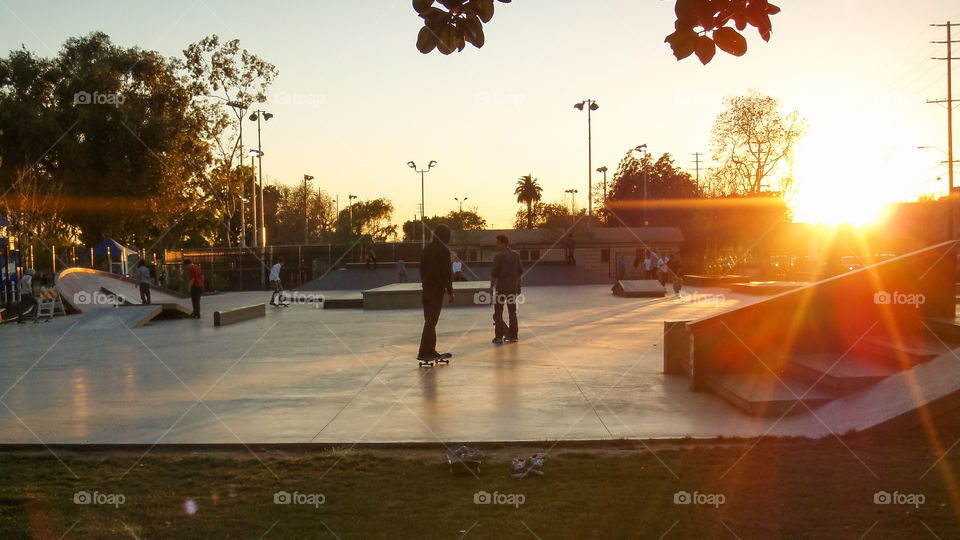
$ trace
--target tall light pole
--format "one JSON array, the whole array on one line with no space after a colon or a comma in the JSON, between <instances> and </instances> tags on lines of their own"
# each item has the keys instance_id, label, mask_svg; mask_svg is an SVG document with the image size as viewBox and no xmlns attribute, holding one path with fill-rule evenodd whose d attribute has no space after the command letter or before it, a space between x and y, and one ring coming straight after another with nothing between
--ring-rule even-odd
<instances>
[{"instance_id":1,"label":"tall light pole","mask_svg":"<svg viewBox=\"0 0 960 540\"><path fill-rule=\"evenodd\" d=\"M240 239L241 249L246 247L245 210L245 203L249 202L248 198L240 196L241 208L241 230Z\"/></svg>"},{"instance_id":2,"label":"tall light pole","mask_svg":"<svg viewBox=\"0 0 960 540\"><path fill-rule=\"evenodd\" d=\"M257 217L258 213L257 204L258 198L256 176L255 158L258 151L252 148L249 153L251 161L251 174L252 212L252 225L254 234L253 243L253 247L259 246L258 225Z\"/></svg>"},{"instance_id":3,"label":"tall light pole","mask_svg":"<svg viewBox=\"0 0 960 540\"><path fill-rule=\"evenodd\" d=\"M304 183L304 190L305 216L305 224L304 243L305 245L309 243L308 236L309 227L308 206L309 196L308 187L307 183L315 178L313 176L306 174L303 175Z\"/></svg>"},{"instance_id":4,"label":"tall light pole","mask_svg":"<svg viewBox=\"0 0 960 540\"><path fill-rule=\"evenodd\" d=\"M574 108L582 111L586 107L588 115L588 193L592 193L592 140L591 113L599 108L597 102L591 99L587 99L574 105ZM592 201L592 197L588 197L588 214L587 227L593 227Z\"/></svg>"},{"instance_id":5,"label":"tall light pole","mask_svg":"<svg viewBox=\"0 0 960 540\"><path fill-rule=\"evenodd\" d=\"M643 158L641 158L641 166L643 171L644 185L643 225L644 227L648 226L647 211L647 189L648 177L647 170L643 162ZM638 152L642 152L644 157L648 156L647 145L645 144L641 144L634 149Z\"/></svg>"},{"instance_id":6,"label":"tall light pole","mask_svg":"<svg viewBox=\"0 0 960 540\"><path fill-rule=\"evenodd\" d=\"M608 170L607 166L603 166L596 168L597 172L603 173L603 195L602 202L605 209L606 206L607 193L606 180L606 174ZM592 192L591 195L592 198Z\"/></svg>"},{"instance_id":7,"label":"tall light pole","mask_svg":"<svg viewBox=\"0 0 960 540\"><path fill-rule=\"evenodd\" d=\"M424 248L426 244L425 237L425 215L424 192L424 178L426 173L430 171L437 163L434 159L429 162L427 169L417 170L417 167L414 161L409 161L408 166L421 174L421 227L422 245Z\"/></svg>"},{"instance_id":8,"label":"tall light pole","mask_svg":"<svg viewBox=\"0 0 960 540\"><path fill-rule=\"evenodd\" d=\"M348 195L349 205L349 229L350 235L351 241L353 237L352 220L352 212L353 200L359 198L356 196L352 194Z\"/></svg>"},{"instance_id":9,"label":"tall light pole","mask_svg":"<svg viewBox=\"0 0 960 540\"><path fill-rule=\"evenodd\" d=\"M258 146L256 155L258 159L259 175L259 185L260 195L259 202L260 228L258 232L259 241L258 245L262 248L267 244L263 196L262 167L262 155L261 124L260 119L267 121L275 116L271 113L257 109L250 115L249 120L257 122Z\"/></svg>"},{"instance_id":10,"label":"tall light pole","mask_svg":"<svg viewBox=\"0 0 960 540\"><path fill-rule=\"evenodd\" d=\"M469 197L464 197L462 200L455 197L454 199L458 202L459 206L458 218L460 222L460 227L463 228L463 203L467 201Z\"/></svg>"},{"instance_id":11,"label":"tall light pole","mask_svg":"<svg viewBox=\"0 0 960 540\"><path fill-rule=\"evenodd\" d=\"M571 202L571 215L575 217L575 198L578 191L577 189L568 189L564 192L571 194L572 201Z\"/></svg>"}]
</instances>

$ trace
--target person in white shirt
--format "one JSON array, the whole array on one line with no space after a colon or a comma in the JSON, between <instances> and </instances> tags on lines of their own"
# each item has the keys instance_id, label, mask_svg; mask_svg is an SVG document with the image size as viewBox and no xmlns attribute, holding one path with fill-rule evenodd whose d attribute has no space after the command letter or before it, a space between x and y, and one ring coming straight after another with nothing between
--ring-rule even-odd
<instances>
[{"instance_id":1,"label":"person in white shirt","mask_svg":"<svg viewBox=\"0 0 960 540\"><path fill-rule=\"evenodd\" d=\"M458 258L452 263L453 281L464 281L462 273L462 261Z\"/></svg>"},{"instance_id":2,"label":"person in white shirt","mask_svg":"<svg viewBox=\"0 0 960 540\"><path fill-rule=\"evenodd\" d=\"M141 301L142 305L151 305L150 279L150 271L144 260L140 260L138 263L137 271Z\"/></svg>"},{"instance_id":3,"label":"person in white shirt","mask_svg":"<svg viewBox=\"0 0 960 540\"><path fill-rule=\"evenodd\" d=\"M284 258L279 258L277 263L272 266L269 276L270 285L273 290L270 302L270 306L283 305L282 290L282 286L280 280L280 271L284 263ZM280 302L278 303L275 301L279 298Z\"/></svg>"},{"instance_id":4,"label":"person in white shirt","mask_svg":"<svg viewBox=\"0 0 960 540\"><path fill-rule=\"evenodd\" d=\"M669 271L668 264L669 256L665 256L667 257L659 258L657 266L657 278L661 285L665 285L668 279Z\"/></svg>"},{"instance_id":5,"label":"person in white shirt","mask_svg":"<svg viewBox=\"0 0 960 540\"><path fill-rule=\"evenodd\" d=\"M24 322L23 317L26 312L33 307L34 310L33 317L35 323L37 320L36 312L37 306L37 302L33 294L32 279L35 273L32 268L26 270L19 283L20 289L20 312L17 320L18 324Z\"/></svg>"},{"instance_id":6,"label":"person in white shirt","mask_svg":"<svg viewBox=\"0 0 960 540\"><path fill-rule=\"evenodd\" d=\"M648 280L653 278L652 274L653 266L653 258L656 254L653 252L647 254L646 258L644 260L644 275L643 279Z\"/></svg>"}]
</instances>

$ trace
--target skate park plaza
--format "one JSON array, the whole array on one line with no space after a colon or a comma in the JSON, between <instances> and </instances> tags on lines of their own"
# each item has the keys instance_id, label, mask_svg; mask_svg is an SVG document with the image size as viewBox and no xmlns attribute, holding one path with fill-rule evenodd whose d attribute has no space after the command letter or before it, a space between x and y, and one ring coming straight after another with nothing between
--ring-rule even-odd
<instances>
[{"instance_id":1,"label":"skate park plaza","mask_svg":"<svg viewBox=\"0 0 960 540\"><path fill-rule=\"evenodd\" d=\"M526 284L519 309L520 343L492 345L491 306L473 300L485 286L482 280L464 283L456 305L444 308L438 327L438 347L455 355L450 364L419 370L415 357L423 318L419 308L361 309L356 290L322 291L308 285L290 293L290 307L264 310L247 320L215 327L212 314L267 302L269 292L236 292L203 296L201 319L179 318L190 302L176 293L155 291L153 301L175 316L159 317L159 306L97 304L96 299L110 294L138 300L135 284L97 271L63 272L59 278L60 293L68 300L83 292L93 301L79 314L55 317L49 323L0 326L6 353L0 379L8 381L0 423L3 444L203 444L472 442L790 436L819 437L865 429L909 416L917 410L952 407L960 382L954 347L958 337L951 272L944 265L953 244L948 242L812 284L767 292L721 283L686 286L683 296L624 297L611 294L610 283ZM923 306L876 302L877 287L925 295ZM346 302L344 309L322 309L324 303ZM418 298L419 283L404 286Z\"/></svg>"}]
</instances>

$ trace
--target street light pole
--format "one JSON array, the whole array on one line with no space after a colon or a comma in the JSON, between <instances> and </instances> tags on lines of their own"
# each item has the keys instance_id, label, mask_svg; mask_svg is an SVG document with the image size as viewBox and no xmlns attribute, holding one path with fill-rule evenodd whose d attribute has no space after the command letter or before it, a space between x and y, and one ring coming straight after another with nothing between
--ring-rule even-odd
<instances>
[{"instance_id":1,"label":"street light pole","mask_svg":"<svg viewBox=\"0 0 960 540\"><path fill-rule=\"evenodd\" d=\"M245 219L245 204L249 200L245 197L240 196L241 208L241 227L240 240L241 248L246 248Z\"/></svg>"},{"instance_id":2,"label":"street light pole","mask_svg":"<svg viewBox=\"0 0 960 540\"><path fill-rule=\"evenodd\" d=\"M358 198L357 196L350 194L348 195L349 207L349 226L350 238L352 241L354 234L353 236L352 219L352 214L353 200Z\"/></svg>"},{"instance_id":3,"label":"street light pole","mask_svg":"<svg viewBox=\"0 0 960 540\"><path fill-rule=\"evenodd\" d=\"M575 216L575 198L578 191L577 189L569 189L564 191L566 192L564 193L570 193L571 195L571 214L574 218Z\"/></svg>"},{"instance_id":4,"label":"street light pole","mask_svg":"<svg viewBox=\"0 0 960 540\"><path fill-rule=\"evenodd\" d=\"M303 175L304 183L304 192L305 214L305 224L304 243L305 245L309 243L308 230L309 232L309 220L308 207L309 195L307 183L315 178L313 176L306 174Z\"/></svg>"},{"instance_id":5,"label":"street light pole","mask_svg":"<svg viewBox=\"0 0 960 540\"><path fill-rule=\"evenodd\" d=\"M260 194L259 201L260 229L257 231L259 240L258 244L261 248L265 247L267 242L265 220L263 194L262 161L263 152L262 151L261 126L261 117L265 122L275 116L271 113L259 109L252 112L248 120L257 122L258 147L256 154L258 161L259 188Z\"/></svg>"},{"instance_id":6,"label":"street light pole","mask_svg":"<svg viewBox=\"0 0 960 540\"><path fill-rule=\"evenodd\" d=\"M426 247L425 234L425 200L424 196L425 188L425 174L438 164L435 160L431 160L429 163L427 168L422 170L417 170L416 165L414 161L409 161L408 166L421 174L421 225L422 247Z\"/></svg>"},{"instance_id":7,"label":"street light pole","mask_svg":"<svg viewBox=\"0 0 960 540\"><path fill-rule=\"evenodd\" d=\"M588 116L588 193L592 193L592 125L591 113L599 108L598 104L593 99L587 99L574 105L574 108L582 111L586 105ZM588 227L593 227L592 198L588 196L588 218L587 223Z\"/></svg>"},{"instance_id":8,"label":"street light pole","mask_svg":"<svg viewBox=\"0 0 960 540\"><path fill-rule=\"evenodd\" d=\"M606 178L606 174L608 170L607 166L602 166L597 169L597 172L601 172L603 175L603 196L602 201L604 209L606 206L607 193ZM591 195L592 198L592 192Z\"/></svg>"},{"instance_id":9,"label":"street light pole","mask_svg":"<svg viewBox=\"0 0 960 540\"><path fill-rule=\"evenodd\" d=\"M643 223L644 227L648 226L647 213L647 195L648 173L642 157L641 162L641 166L643 170L644 188ZM641 144L634 149L637 151L642 152L644 157L648 156L647 145L645 144Z\"/></svg>"}]
</instances>

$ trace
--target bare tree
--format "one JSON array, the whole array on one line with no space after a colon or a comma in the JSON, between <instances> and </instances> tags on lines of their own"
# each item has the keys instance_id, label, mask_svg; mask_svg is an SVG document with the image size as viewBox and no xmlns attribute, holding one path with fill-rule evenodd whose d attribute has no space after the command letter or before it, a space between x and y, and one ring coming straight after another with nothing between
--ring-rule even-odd
<instances>
[{"instance_id":1,"label":"bare tree","mask_svg":"<svg viewBox=\"0 0 960 540\"><path fill-rule=\"evenodd\" d=\"M807 123L796 110L782 117L780 101L753 91L750 95L733 97L726 100L728 108L718 116L711 135L711 148L714 161L719 164L708 177L708 189L715 195L756 195L764 191L786 195L792 192L795 186L792 171L793 156L796 145L806 133Z\"/></svg>"}]
</instances>

